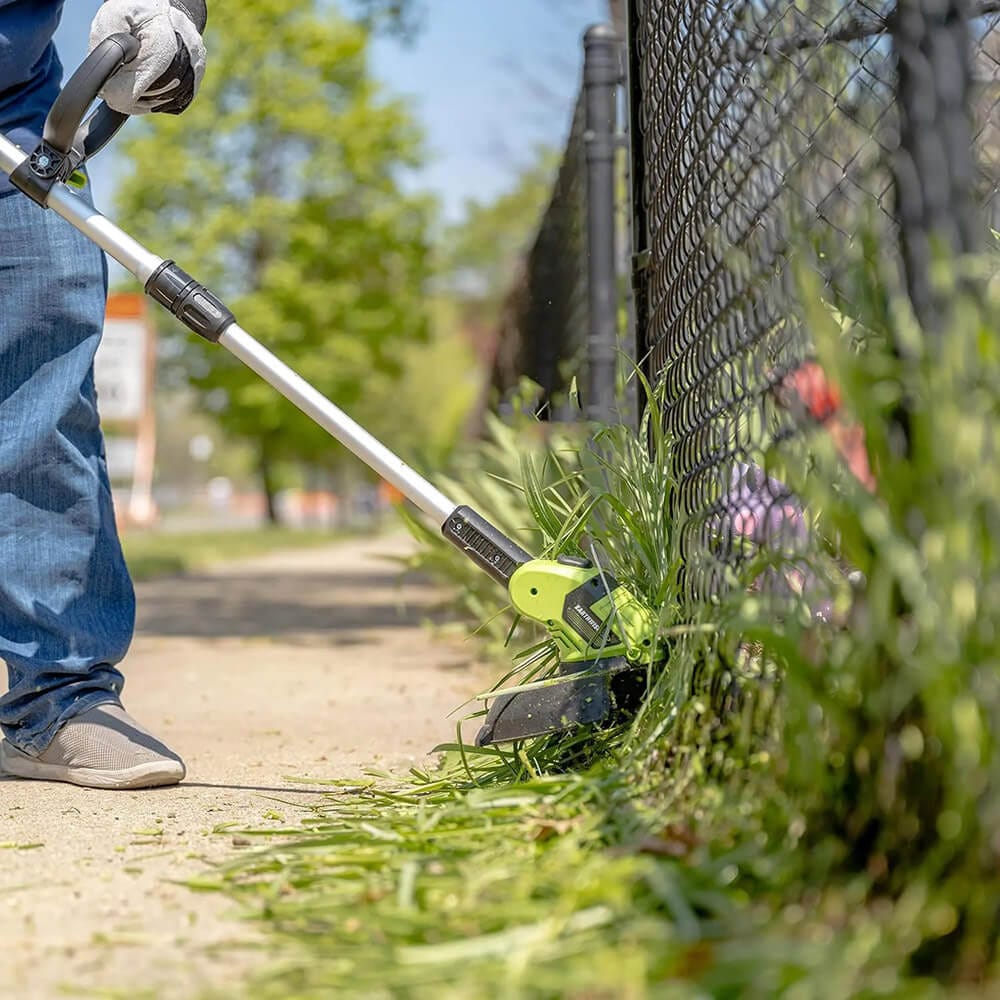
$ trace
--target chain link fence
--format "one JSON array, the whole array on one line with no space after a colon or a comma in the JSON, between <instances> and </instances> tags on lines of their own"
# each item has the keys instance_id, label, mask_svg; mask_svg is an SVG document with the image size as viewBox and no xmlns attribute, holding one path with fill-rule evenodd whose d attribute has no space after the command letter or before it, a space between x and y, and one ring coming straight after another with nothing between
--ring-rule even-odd
<instances>
[{"instance_id":1,"label":"chain link fence","mask_svg":"<svg viewBox=\"0 0 1000 1000\"><path fill-rule=\"evenodd\" d=\"M765 454L775 442L795 433L804 415L820 418L831 394L799 320L795 259L808 262L821 279L829 306L853 316L852 264L866 253L892 263L926 327L935 323L929 271L935 244L966 252L986 245L1000 211L1000 1L900 0L898 5L844 0L631 0L628 12L638 354L659 392L663 423L673 438L677 491L675 501L688 593L695 602L718 591L731 567L761 545L798 546L806 537L805 514L782 483L768 474Z\"/></svg>"}]
</instances>

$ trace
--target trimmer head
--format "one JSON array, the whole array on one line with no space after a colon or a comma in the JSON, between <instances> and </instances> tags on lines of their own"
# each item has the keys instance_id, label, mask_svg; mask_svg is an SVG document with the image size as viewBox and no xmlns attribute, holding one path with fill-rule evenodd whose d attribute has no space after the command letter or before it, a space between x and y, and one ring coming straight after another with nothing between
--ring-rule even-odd
<instances>
[{"instance_id":1,"label":"trimmer head","mask_svg":"<svg viewBox=\"0 0 1000 1000\"><path fill-rule=\"evenodd\" d=\"M637 710L647 686L647 668L629 662L622 656L597 662L565 664L559 674L539 687L496 697L476 738L477 747L508 742L589 725L601 726L622 720Z\"/></svg>"}]
</instances>

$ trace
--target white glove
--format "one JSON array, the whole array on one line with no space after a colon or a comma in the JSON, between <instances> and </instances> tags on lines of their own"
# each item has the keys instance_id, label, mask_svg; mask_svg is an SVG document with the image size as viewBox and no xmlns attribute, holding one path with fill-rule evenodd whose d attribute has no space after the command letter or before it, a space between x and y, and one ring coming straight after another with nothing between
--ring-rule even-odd
<instances>
[{"instance_id":1,"label":"white glove","mask_svg":"<svg viewBox=\"0 0 1000 1000\"><path fill-rule=\"evenodd\" d=\"M110 107L125 114L134 115L158 111L177 114L184 110L193 100L205 72L206 52L200 32L187 14L168 0L107 0L100 8L92 24L89 41L90 51L112 34L129 33L140 41L138 56L118 71L106 85L101 95Z\"/></svg>"}]
</instances>

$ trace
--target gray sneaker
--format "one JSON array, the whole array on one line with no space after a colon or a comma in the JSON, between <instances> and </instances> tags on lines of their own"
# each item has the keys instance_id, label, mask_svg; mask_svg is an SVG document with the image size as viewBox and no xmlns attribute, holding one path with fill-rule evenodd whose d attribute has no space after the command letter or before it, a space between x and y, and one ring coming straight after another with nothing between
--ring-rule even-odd
<instances>
[{"instance_id":1,"label":"gray sneaker","mask_svg":"<svg viewBox=\"0 0 1000 1000\"><path fill-rule=\"evenodd\" d=\"M0 742L0 772L17 777L67 782L88 787L108 789L133 789L175 784L185 778L185 766L177 755L133 720L121 706L109 703L100 705L64 723L46 751L34 757L20 751L6 741Z\"/></svg>"}]
</instances>

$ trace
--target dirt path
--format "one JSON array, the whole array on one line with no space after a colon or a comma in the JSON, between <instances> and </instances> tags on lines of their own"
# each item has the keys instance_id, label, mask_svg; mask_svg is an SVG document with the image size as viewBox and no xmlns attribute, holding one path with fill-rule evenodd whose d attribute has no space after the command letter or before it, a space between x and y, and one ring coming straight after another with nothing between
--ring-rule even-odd
<instances>
[{"instance_id":1,"label":"dirt path","mask_svg":"<svg viewBox=\"0 0 1000 1000\"><path fill-rule=\"evenodd\" d=\"M64 785L0 779L0 931L4 988L22 1000L108 990L132 998L146 995L192 997L205 987L224 987L266 957L258 946L205 952L207 946L255 941L253 929L234 921L230 904L214 894L197 894L176 883L239 849L230 833L214 832L219 825L283 826L298 819L302 805L316 800L316 786L288 782L290 776L329 779L359 774L366 766L403 767L423 758L435 743L454 737L454 722L446 716L469 696L482 675L469 670L469 647L435 642L422 624L435 595L426 585L397 585L398 570L383 558L406 550L406 538L394 537L268 557L200 576L155 581L138 586L139 630L126 663L125 704L133 714L174 746L186 760L189 779L179 788L140 792L97 792Z\"/></svg>"}]
</instances>

